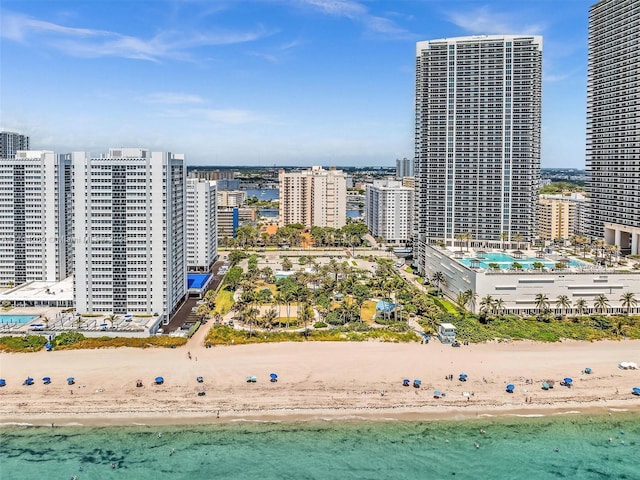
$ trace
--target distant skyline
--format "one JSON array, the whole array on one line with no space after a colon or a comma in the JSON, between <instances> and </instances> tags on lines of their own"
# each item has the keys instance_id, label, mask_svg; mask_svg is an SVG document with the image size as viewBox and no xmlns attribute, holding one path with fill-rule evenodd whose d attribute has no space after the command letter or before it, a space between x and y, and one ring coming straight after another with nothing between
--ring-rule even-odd
<instances>
[{"instance_id":1,"label":"distant skyline","mask_svg":"<svg viewBox=\"0 0 640 480\"><path fill-rule=\"evenodd\" d=\"M0 15L2 87L0 94L0 129L29 134L32 149L49 149L60 153L82 150L98 155L111 147L134 146L185 153L188 166L299 166L322 165L351 166L393 166L396 158L413 157L415 69L415 42L440 38L488 34L534 34L543 36L542 168L584 168L585 146L588 9L596 0L538 0L534 2L455 0L394 1L354 0L194 0L115 1L3 0Z\"/></svg>"}]
</instances>

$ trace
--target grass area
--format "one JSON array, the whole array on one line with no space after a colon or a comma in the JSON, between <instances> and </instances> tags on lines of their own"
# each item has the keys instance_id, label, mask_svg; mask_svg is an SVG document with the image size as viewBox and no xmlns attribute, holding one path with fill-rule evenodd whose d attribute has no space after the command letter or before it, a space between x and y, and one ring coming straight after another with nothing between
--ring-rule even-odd
<instances>
[{"instance_id":1,"label":"grass area","mask_svg":"<svg viewBox=\"0 0 640 480\"><path fill-rule=\"evenodd\" d=\"M454 314L460 312L457 306L447 299L443 297L434 296L431 297L433 301L442 311L450 314Z\"/></svg>"},{"instance_id":2,"label":"grass area","mask_svg":"<svg viewBox=\"0 0 640 480\"><path fill-rule=\"evenodd\" d=\"M215 300L215 307L214 312L218 312L222 315L224 315L230 311L233 304L233 292L225 289L220 289L217 294Z\"/></svg>"},{"instance_id":3,"label":"grass area","mask_svg":"<svg viewBox=\"0 0 640 480\"><path fill-rule=\"evenodd\" d=\"M442 315L438 323L444 322L453 323L457 329L456 335L459 340L477 343L496 340L528 340L546 342L557 342L567 339L586 341L627 338L634 339L640 339L640 317L579 317L566 320L559 320L541 321L534 318L521 318L513 316L494 319L486 324L480 323L477 317L471 316ZM426 320L419 321L426 328L430 325Z\"/></svg>"},{"instance_id":4,"label":"grass area","mask_svg":"<svg viewBox=\"0 0 640 480\"><path fill-rule=\"evenodd\" d=\"M238 330L225 326L214 326L208 333L205 340L205 345L234 345L260 343L289 342L316 341L361 341L402 342L416 342L419 338L412 332L396 332L383 329L352 329L345 327L319 331L311 330L306 337L303 332L254 332L250 336L248 331Z\"/></svg>"},{"instance_id":5,"label":"grass area","mask_svg":"<svg viewBox=\"0 0 640 480\"><path fill-rule=\"evenodd\" d=\"M105 336L96 338L87 338L77 332L68 332L61 334L54 338L53 345L55 350L85 349L126 347L139 348L166 347L176 347L186 344L186 338L162 336L142 338L109 337ZM0 351L7 352L32 352L42 350L47 342L45 336L35 335L28 336L10 336L0 337Z\"/></svg>"}]
</instances>

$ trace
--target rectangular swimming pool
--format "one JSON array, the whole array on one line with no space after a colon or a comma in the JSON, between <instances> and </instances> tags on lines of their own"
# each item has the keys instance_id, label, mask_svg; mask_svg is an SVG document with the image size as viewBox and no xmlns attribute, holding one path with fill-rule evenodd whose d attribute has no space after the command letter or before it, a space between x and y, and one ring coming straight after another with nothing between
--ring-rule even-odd
<instances>
[{"instance_id":1,"label":"rectangular swimming pool","mask_svg":"<svg viewBox=\"0 0 640 480\"><path fill-rule=\"evenodd\" d=\"M210 274L194 274L188 273L187 276L188 285L188 289L200 289L204 287L208 281L211 276Z\"/></svg>"},{"instance_id":2,"label":"rectangular swimming pool","mask_svg":"<svg viewBox=\"0 0 640 480\"><path fill-rule=\"evenodd\" d=\"M26 324L38 318L38 315L0 315L0 324Z\"/></svg>"},{"instance_id":3,"label":"rectangular swimming pool","mask_svg":"<svg viewBox=\"0 0 640 480\"><path fill-rule=\"evenodd\" d=\"M508 254L500 252L488 252L480 257L475 258L467 257L457 260L465 266L472 266L486 269L490 268L489 264L496 263L500 269L511 269L514 263L520 264L523 269L534 269L534 263L539 263L543 264L544 268L555 268L556 262L552 260L527 257L520 258L516 258ZM571 267L576 267L585 266L585 263L575 259L571 259L566 266Z\"/></svg>"}]
</instances>

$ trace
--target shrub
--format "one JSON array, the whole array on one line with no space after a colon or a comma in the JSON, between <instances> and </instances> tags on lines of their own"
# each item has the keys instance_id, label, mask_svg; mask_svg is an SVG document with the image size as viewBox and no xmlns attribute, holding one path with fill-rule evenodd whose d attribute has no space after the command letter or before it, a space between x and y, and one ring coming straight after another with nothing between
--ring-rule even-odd
<instances>
[{"instance_id":1,"label":"shrub","mask_svg":"<svg viewBox=\"0 0 640 480\"><path fill-rule=\"evenodd\" d=\"M6 336L0 337L0 351L13 352L32 352L41 350L48 341L45 337L37 335L26 335L22 336Z\"/></svg>"}]
</instances>

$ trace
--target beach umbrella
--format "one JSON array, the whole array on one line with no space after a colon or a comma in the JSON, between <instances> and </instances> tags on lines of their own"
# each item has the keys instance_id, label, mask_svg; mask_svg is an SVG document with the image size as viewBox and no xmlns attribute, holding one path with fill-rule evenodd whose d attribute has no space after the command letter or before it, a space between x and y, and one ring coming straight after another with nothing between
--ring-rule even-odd
<instances>
[{"instance_id":1,"label":"beach umbrella","mask_svg":"<svg viewBox=\"0 0 640 480\"><path fill-rule=\"evenodd\" d=\"M420 388L421 384L421 380L417 379L416 378L413 382L413 386L416 388Z\"/></svg>"},{"instance_id":2,"label":"beach umbrella","mask_svg":"<svg viewBox=\"0 0 640 480\"><path fill-rule=\"evenodd\" d=\"M433 394L434 398L439 398L441 396L441 392L437 390L433 392L435 393Z\"/></svg>"},{"instance_id":3,"label":"beach umbrella","mask_svg":"<svg viewBox=\"0 0 640 480\"><path fill-rule=\"evenodd\" d=\"M203 383L204 380L202 376L198 376L197 378L197 382L199 383Z\"/></svg>"},{"instance_id":4,"label":"beach umbrella","mask_svg":"<svg viewBox=\"0 0 640 480\"><path fill-rule=\"evenodd\" d=\"M43 377L42 380L44 384L50 384L51 382L51 378L49 377Z\"/></svg>"},{"instance_id":5,"label":"beach umbrella","mask_svg":"<svg viewBox=\"0 0 640 480\"><path fill-rule=\"evenodd\" d=\"M2 387L6 386L6 380L2 378L0 378L0 387Z\"/></svg>"},{"instance_id":6,"label":"beach umbrella","mask_svg":"<svg viewBox=\"0 0 640 480\"><path fill-rule=\"evenodd\" d=\"M410 379L404 379L403 382L403 386L409 386L410 384Z\"/></svg>"},{"instance_id":7,"label":"beach umbrella","mask_svg":"<svg viewBox=\"0 0 640 480\"><path fill-rule=\"evenodd\" d=\"M633 387L632 390L633 395L635 395L640 396L640 388L638 387Z\"/></svg>"},{"instance_id":8,"label":"beach umbrella","mask_svg":"<svg viewBox=\"0 0 640 480\"><path fill-rule=\"evenodd\" d=\"M52 344L48 342L45 345L45 347L47 351L51 351L52 349Z\"/></svg>"},{"instance_id":9,"label":"beach umbrella","mask_svg":"<svg viewBox=\"0 0 640 480\"><path fill-rule=\"evenodd\" d=\"M271 373L270 376L270 381L273 382L277 382L278 376L277 374L273 373Z\"/></svg>"},{"instance_id":10,"label":"beach umbrella","mask_svg":"<svg viewBox=\"0 0 640 480\"><path fill-rule=\"evenodd\" d=\"M155 383L158 384L162 384L164 381L163 377L159 376L155 378Z\"/></svg>"},{"instance_id":11,"label":"beach umbrella","mask_svg":"<svg viewBox=\"0 0 640 480\"><path fill-rule=\"evenodd\" d=\"M68 385L72 385L76 382L75 381L74 377L68 377L67 380Z\"/></svg>"},{"instance_id":12,"label":"beach umbrella","mask_svg":"<svg viewBox=\"0 0 640 480\"><path fill-rule=\"evenodd\" d=\"M572 378L568 377L564 378L564 383L567 384L571 384L573 382Z\"/></svg>"},{"instance_id":13,"label":"beach umbrella","mask_svg":"<svg viewBox=\"0 0 640 480\"><path fill-rule=\"evenodd\" d=\"M586 367L584 370L584 371L586 374L590 374L592 373L592 369L590 367Z\"/></svg>"},{"instance_id":14,"label":"beach umbrella","mask_svg":"<svg viewBox=\"0 0 640 480\"><path fill-rule=\"evenodd\" d=\"M34 379L30 377L27 377L24 382L24 385L33 385L34 381Z\"/></svg>"},{"instance_id":15,"label":"beach umbrella","mask_svg":"<svg viewBox=\"0 0 640 480\"><path fill-rule=\"evenodd\" d=\"M459 375L459 380L462 381L466 381L468 376L466 375L468 374L463 373Z\"/></svg>"},{"instance_id":16,"label":"beach umbrella","mask_svg":"<svg viewBox=\"0 0 640 480\"><path fill-rule=\"evenodd\" d=\"M506 387L506 391L509 393L513 393L515 386L512 384L508 384Z\"/></svg>"}]
</instances>

